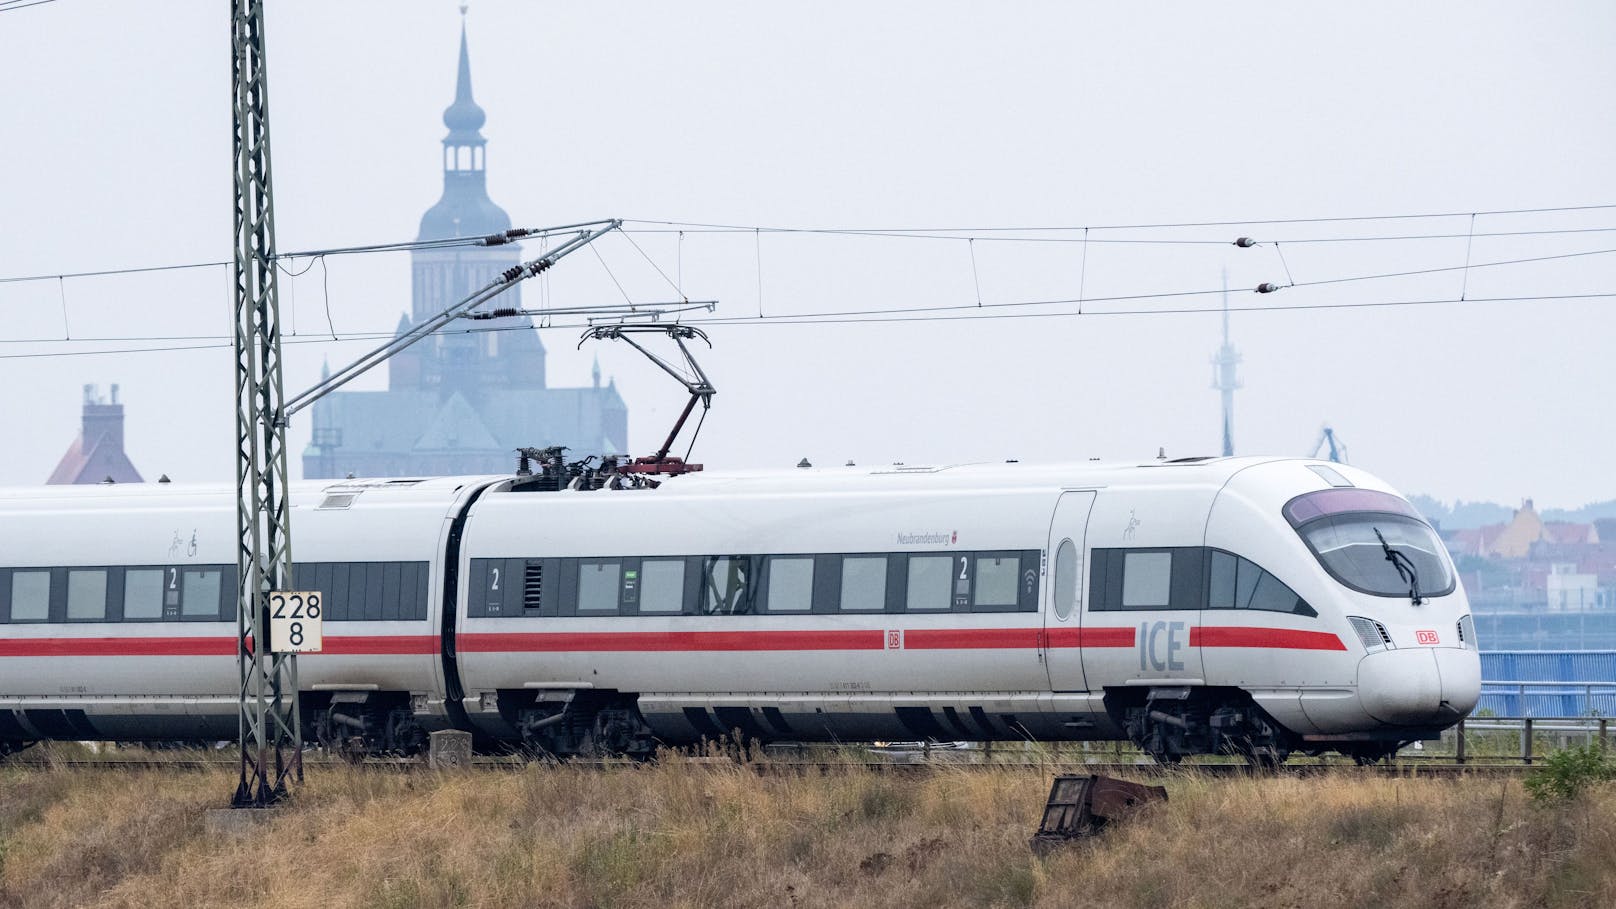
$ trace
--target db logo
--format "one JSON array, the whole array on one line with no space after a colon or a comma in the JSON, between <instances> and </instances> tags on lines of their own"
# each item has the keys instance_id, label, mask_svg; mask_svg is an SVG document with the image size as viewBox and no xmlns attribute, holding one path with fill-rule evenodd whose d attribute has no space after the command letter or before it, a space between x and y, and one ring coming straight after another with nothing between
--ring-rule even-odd
<instances>
[{"instance_id":1,"label":"db logo","mask_svg":"<svg viewBox=\"0 0 1616 909\"><path fill-rule=\"evenodd\" d=\"M1427 645L1433 645L1439 643L1438 633L1433 630L1420 630L1416 632L1416 639L1418 644Z\"/></svg>"},{"instance_id":2,"label":"db logo","mask_svg":"<svg viewBox=\"0 0 1616 909\"><path fill-rule=\"evenodd\" d=\"M902 630L888 630L886 634L886 649L893 650L903 649L903 634Z\"/></svg>"}]
</instances>

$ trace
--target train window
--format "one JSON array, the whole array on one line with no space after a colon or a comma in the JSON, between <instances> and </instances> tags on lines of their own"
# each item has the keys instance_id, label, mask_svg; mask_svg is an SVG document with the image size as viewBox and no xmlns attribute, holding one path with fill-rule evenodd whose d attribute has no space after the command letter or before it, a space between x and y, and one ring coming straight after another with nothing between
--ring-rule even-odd
<instances>
[{"instance_id":1,"label":"train window","mask_svg":"<svg viewBox=\"0 0 1616 909\"><path fill-rule=\"evenodd\" d=\"M386 620L397 620L404 618L406 610L403 604L403 579L405 563L385 563L381 564L382 582L380 598L381 602L381 619Z\"/></svg>"},{"instance_id":2,"label":"train window","mask_svg":"<svg viewBox=\"0 0 1616 909\"><path fill-rule=\"evenodd\" d=\"M906 605L906 610L911 612L930 611L945 611L951 608L951 587L954 576L955 557L947 555L935 556L912 556L908 559Z\"/></svg>"},{"instance_id":3,"label":"train window","mask_svg":"<svg viewBox=\"0 0 1616 909\"><path fill-rule=\"evenodd\" d=\"M218 568L196 569L188 569L183 570L182 616L186 618L205 619L218 619L221 611L220 607L222 584L222 573Z\"/></svg>"},{"instance_id":4,"label":"train window","mask_svg":"<svg viewBox=\"0 0 1616 909\"><path fill-rule=\"evenodd\" d=\"M10 621L15 622L43 622L49 618L50 571L25 571L19 570L12 573L11 584L11 604Z\"/></svg>"},{"instance_id":5,"label":"train window","mask_svg":"<svg viewBox=\"0 0 1616 909\"><path fill-rule=\"evenodd\" d=\"M811 556L797 557L769 557L767 565L767 611L772 613L807 612L812 608L814 560Z\"/></svg>"},{"instance_id":6,"label":"train window","mask_svg":"<svg viewBox=\"0 0 1616 909\"><path fill-rule=\"evenodd\" d=\"M1055 565L1054 598L1053 609L1060 620L1067 620L1075 607L1080 573L1079 557L1076 547L1070 539L1062 542L1057 552Z\"/></svg>"},{"instance_id":7,"label":"train window","mask_svg":"<svg viewBox=\"0 0 1616 909\"><path fill-rule=\"evenodd\" d=\"M579 564L577 612L582 613L615 613L618 608L618 594L622 577L622 567L620 562L584 560Z\"/></svg>"},{"instance_id":8,"label":"train window","mask_svg":"<svg viewBox=\"0 0 1616 909\"><path fill-rule=\"evenodd\" d=\"M683 612L685 567L684 559L644 559L641 563L640 573L639 610L641 614L677 614Z\"/></svg>"},{"instance_id":9,"label":"train window","mask_svg":"<svg viewBox=\"0 0 1616 909\"><path fill-rule=\"evenodd\" d=\"M707 557L703 577L702 614L714 615L745 614L750 612L750 592L749 588L750 560L745 556Z\"/></svg>"},{"instance_id":10,"label":"train window","mask_svg":"<svg viewBox=\"0 0 1616 909\"><path fill-rule=\"evenodd\" d=\"M67 580L67 619L71 621L105 621L107 602L107 572L103 570L69 570Z\"/></svg>"},{"instance_id":11,"label":"train window","mask_svg":"<svg viewBox=\"0 0 1616 909\"><path fill-rule=\"evenodd\" d=\"M1317 615L1316 611L1276 577L1249 560L1214 549L1211 553L1207 603L1210 609L1249 609L1297 614L1312 617Z\"/></svg>"},{"instance_id":12,"label":"train window","mask_svg":"<svg viewBox=\"0 0 1616 909\"><path fill-rule=\"evenodd\" d=\"M842 560L842 578L840 607L843 612L884 612L886 602L887 560L885 556L845 556Z\"/></svg>"},{"instance_id":13,"label":"train window","mask_svg":"<svg viewBox=\"0 0 1616 909\"><path fill-rule=\"evenodd\" d=\"M1253 595L1264 572L1248 559L1239 558L1236 576L1234 608L1238 609L1249 608Z\"/></svg>"},{"instance_id":14,"label":"train window","mask_svg":"<svg viewBox=\"0 0 1616 909\"><path fill-rule=\"evenodd\" d=\"M345 598L341 602L345 619L351 621L361 621L366 619L365 613L367 568L364 563L346 563L347 581Z\"/></svg>"},{"instance_id":15,"label":"train window","mask_svg":"<svg viewBox=\"0 0 1616 909\"><path fill-rule=\"evenodd\" d=\"M1014 608L1017 604L1017 592L1020 573L1020 559L1017 553L978 553L976 559L976 570L977 574L973 606L987 608Z\"/></svg>"},{"instance_id":16,"label":"train window","mask_svg":"<svg viewBox=\"0 0 1616 909\"><path fill-rule=\"evenodd\" d=\"M1169 607L1171 600L1172 553L1160 551L1130 552L1125 553L1124 559L1121 604L1123 609L1152 609Z\"/></svg>"},{"instance_id":17,"label":"train window","mask_svg":"<svg viewBox=\"0 0 1616 909\"><path fill-rule=\"evenodd\" d=\"M1235 607L1236 595L1237 558L1227 553L1213 550L1211 554L1209 578L1208 609L1231 609Z\"/></svg>"},{"instance_id":18,"label":"train window","mask_svg":"<svg viewBox=\"0 0 1616 909\"><path fill-rule=\"evenodd\" d=\"M164 569L129 569L124 572L124 580L122 614L125 620L157 620L162 618Z\"/></svg>"},{"instance_id":19,"label":"train window","mask_svg":"<svg viewBox=\"0 0 1616 909\"><path fill-rule=\"evenodd\" d=\"M1275 577L1267 572L1261 572L1259 579L1247 608L1266 611L1287 612L1295 611L1298 601L1297 596Z\"/></svg>"}]
</instances>

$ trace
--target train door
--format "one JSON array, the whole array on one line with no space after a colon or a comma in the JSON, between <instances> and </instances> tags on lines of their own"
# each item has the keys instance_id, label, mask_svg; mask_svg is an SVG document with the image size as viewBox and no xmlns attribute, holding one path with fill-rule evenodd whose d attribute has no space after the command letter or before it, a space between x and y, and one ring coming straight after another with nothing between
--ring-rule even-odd
<instances>
[{"instance_id":1,"label":"train door","mask_svg":"<svg viewBox=\"0 0 1616 909\"><path fill-rule=\"evenodd\" d=\"M1085 680L1093 690L1114 687L1190 687L1205 684L1199 643L1190 632L1199 624L1203 583L1205 511L1183 500L1182 490L1172 487L1130 489L1126 495L1100 494L1090 511L1086 534L1087 578L1082 605L1081 649Z\"/></svg>"},{"instance_id":2,"label":"train door","mask_svg":"<svg viewBox=\"0 0 1616 909\"><path fill-rule=\"evenodd\" d=\"M1043 611L1045 656L1051 691L1087 691L1079 642L1083 610L1082 605L1086 588L1085 563L1087 522L1096 494L1091 491L1065 492L1058 501L1051 527L1047 551L1051 556L1046 590L1050 591L1047 606Z\"/></svg>"}]
</instances>

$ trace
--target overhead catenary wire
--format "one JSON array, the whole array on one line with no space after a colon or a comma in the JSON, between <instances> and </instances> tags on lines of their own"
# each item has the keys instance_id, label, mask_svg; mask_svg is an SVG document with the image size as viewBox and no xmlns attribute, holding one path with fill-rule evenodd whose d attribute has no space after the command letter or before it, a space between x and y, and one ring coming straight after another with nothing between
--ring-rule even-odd
<instances>
[{"instance_id":1,"label":"overhead catenary wire","mask_svg":"<svg viewBox=\"0 0 1616 909\"><path fill-rule=\"evenodd\" d=\"M1214 227L1286 224L1344 223L1351 222L1456 218L1474 215L1516 215L1608 210L1616 210L1616 203L1569 206L1430 213L1411 213L1322 217L1211 220L1204 221L1005 227L945 227L801 228L645 219L624 219L624 224L652 224L672 227L719 229L723 230L813 233L962 233L1079 231L1088 228L1096 230L1119 230Z\"/></svg>"},{"instance_id":2,"label":"overhead catenary wire","mask_svg":"<svg viewBox=\"0 0 1616 909\"><path fill-rule=\"evenodd\" d=\"M968 238L945 232L955 229L928 228L909 232L806 228L731 226L726 227L663 229L625 228L620 231L628 240L631 234L675 233L680 239L678 278L674 286L682 286L683 239L686 234L715 233L760 233L765 232L838 235L861 237L956 241ZM1133 229L1126 226L1095 227L979 228L983 232L1082 232L1080 237L1027 237L975 236L968 239L991 243L1218 246L1229 245L1231 239L1153 238L1108 238L1088 236L1090 231ZM1616 233L1616 226L1452 233L1401 234L1324 237L1288 237L1268 238L1263 242L1283 242L1289 245L1519 237L1571 235L1594 233ZM232 266L230 259L145 266L137 266L0 277L1 284L126 275ZM286 261L323 256L412 251L481 245L481 238L455 239L299 251L276 254L277 260ZM1263 223L1259 222L1222 222L1215 226ZM680 223L639 221L626 223ZM1448 217L1435 215L1410 217Z\"/></svg>"},{"instance_id":3,"label":"overhead catenary wire","mask_svg":"<svg viewBox=\"0 0 1616 909\"><path fill-rule=\"evenodd\" d=\"M55 0L10 0L10 2L0 2L0 13L15 11L35 6L43 5L47 3L55 2Z\"/></svg>"},{"instance_id":4,"label":"overhead catenary wire","mask_svg":"<svg viewBox=\"0 0 1616 909\"><path fill-rule=\"evenodd\" d=\"M961 313L887 311L886 315L834 318L806 318L793 316L739 317L718 317L684 320L685 324L701 326L775 326L841 325L942 322L1043 318L1140 317L1214 313L1223 312L1222 305L1185 307L1071 311L1067 310L1024 312L983 312L970 305ZM1331 310L1377 309L1463 304L1467 305L1524 302L1570 302L1616 298L1616 291L1550 295L1538 294L1467 298L1449 297L1419 299L1345 302L1304 303L1231 307L1230 313L1276 313ZM212 336L174 336L174 340L206 340L210 343L128 348L0 354L0 360L72 357L123 354L158 353L228 349L231 345ZM289 345L371 342L392 336L387 332L355 333L334 339L323 336L286 337L282 342ZM434 335L446 335L537 330L532 326L492 326L438 330ZM167 337L75 339L75 343L104 343L170 340ZM552 322L545 328L569 330L593 327L593 322ZM58 340L44 339L24 343L63 343Z\"/></svg>"},{"instance_id":5,"label":"overhead catenary wire","mask_svg":"<svg viewBox=\"0 0 1616 909\"><path fill-rule=\"evenodd\" d=\"M1081 308L1084 304L1182 298L1225 294L1227 289L1220 288L1154 292L1088 297L1080 292L1078 297L965 304L951 304L914 307L788 313L744 318L751 321L789 319L799 323L825 322L831 323L842 320L888 317L916 317L929 313L942 313L967 309L1008 309L1076 304ZM1286 287L1307 288L1365 281L1443 273L1459 269L1500 267L1616 253L1616 248L1601 249L1477 263L1460 266L1443 266L1394 272L1360 274L1292 283ZM0 339L0 343L61 343L64 339L34 338L30 339ZM698 321L704 324L724 324L741 321L743 317L714 317ZM165 340L165 337L100 338L101 342L133 342L143 340ZM601 262L629 305L634 304L602 258ZM1132 311L1137 313L1156 312L1166 314L1178 312L1198 312L1203 310L1152 309ZM1355 305L1369 306L1371 304L1317 304L1322 308L1349 308ZM1298 306L1242 307L1239 311L1254 311L1264 308L1282 309L1299 307ZM1551 299L1527 296L1507 299ZM386 333L373 333L365 337L383 337ZM1115 310L1100 310L1096 313L1115 314ZM77 339L89 344L93 339ZM209 336L184 336L202 338Z\"/></svg>"},{"instance_id":6,"label":"overhead catenary wire","mask_svg":"<svg viewBox=\"0 0 1616 909\"><path fill-rule=\"evenodd\" d=\"M626 234L622 234L623 238L627 241L681 298L686 297L680 283L673 280L662 269L640 246L634 239Z\"/></svg>"},{"instance_id":7,"label":"overhead catenary wire","mask_svg":"<svg viewBox=\"0 0 1616 909\"><path fill-rule=\"evenodd\" d=\"M624 228L624 234L660 235L665 234L737 234L754 232L834 236L855 238L954 241L969 239L985 243L1138 245L1143 246L1224 246L1232 241L1228 238L1193 238L1171 237L1131 238L1066 236L1011 236L946 232L942 229L922 229L909 232L842 229L739 227L711 228ZM1463 239L1471 236L1489 238L1570 235L1589 233L1616 233L1616 226L1523 230L1503 230L1480 233L1440 233L1328 236L1324 237L1290 236L1268 238L1268 242L1282 241L1293 245L1396 241ZM1123 228L1095 227L1061 228L1007 228L986 230L1033 233L1118 230Z\"/></svg>"},{"instance_id":8,"label":"overhead catenary wire","mask_svg":"<svg viewBox=\"0 0 1616 909\"><path fill-rule=\"evenodd\" d=\"M330 256L419 251L453 248L498 246L526 239L545 239L554 234L573 232L580 228L605 222L594 221L544 228L525 228L513 229L501 234L370 244L295 251L275 254L276 262ZM234 260L210 261L88 270L69 272L0 277L0 284L19 283L67 278L83 278L195 269L234 265Z\"/></svg>"},{"instance_id":9,"label":"overhead catenary wire","mask_svg":"<svg viewBox=\"0 0 1616 909\"><path fill-rule=\"evenodd\" d=\"M759 311L755 317L747 317L748 321L765 321L775 324L843 324L861 321L926 321L928 317L963 309L1002 309L1047 308L1077 303L1077 314L1083 314L1085 304L1169 299L1222 293L1222 289L1189 290L1088 297L1086 293L1087 246L1085 242L1081 260L1077 298L1026 300L985 304L980 297L980 283L972 249L973 282L977 289L976 304L766 314L762 311L760 246L756 248L759 285ZM1350 275L1295 283L1278 240L1272 242L1290 283L1283 287L1310 287L1353 282L1434 274L1462 269L1466 276L1457 302L1465 302L1468 295L1468 277L1470 268L1490 268L1616 253L1616 249L1596 249L1476 263L1470 261L1470 240L1464 265ZM311 261L297 272L283 263L280 270L289 275L305 275L318 259L322 269L322 286L329 337L319 339L330 343L390 337L391 332L367 332L339 333L334 327L329 290L329 273L325 257L329 255L379 251L411 246L465 245L485 243L486 238L457 238L401 244L378 244L291 253L276 257L285 261L307 256ZM187 335L72 338L65 297L65 279L71 275L39 276L57 278L63 311L64 337L0 339L0 344L81 344L158 342L173 339L204 341L221 340L229 336ZM1387 303L1353 303L1349 304L1294 304L1287 306L1238 307L1242 311L1318 308L1335 309L1382 306ZM1094 314L1165 314L1206 311L1196 307L1165 308L1153 307L1147 310L1097 310ZM625 236L630 244L682 298L682 281L674 282L633 238ZM603 257L592 247L598 260L626 302L633 304L629 294ZM1584 295L1496 297L1485 300L1581 299L1605 295ZM90 355L119 352L110 350L64 351L57 349L51 356ZM705 324L727 324L740 321L738 317L716 316L707 319L691 320ZM222 267L230 263L218 262L169 267ZM560 228L533 232L548 246L548 234ZM681 231L677 267L682 276L683 256ZM112 274L127 270L106 270L79 274ZM167 267L146 267L126 271L156 271ZM211 345L200 344L175 349L205 349ZM1420 305L1424 302L1449 302L1436 300L1411 302L1397 305ZM755 243L760 243L761 229L753 230ZM126 352L138 352L160 348L133 348ZM0 358L19 358L33 355L17 354ZM1488 236L1474 233L1452 236ZM545 328L555 324L546 318ZM1262 245L1244 241L1240 245ZM1016 318L1030 314L1015 313Z\"/></svg>"}]
</instances>

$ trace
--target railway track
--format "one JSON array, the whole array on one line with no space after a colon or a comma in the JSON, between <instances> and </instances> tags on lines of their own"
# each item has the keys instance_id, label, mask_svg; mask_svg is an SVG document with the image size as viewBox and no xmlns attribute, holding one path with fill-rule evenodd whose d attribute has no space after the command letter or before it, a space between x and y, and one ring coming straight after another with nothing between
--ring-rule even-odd
<instances>
[{"instance_id":1,"label":"railway track","mask_svg":"<svg viewBox=\"0 0 1616 909\"><path fill-rule=\"evenodd\" d=\"M1407 778L1447 778L1459 776L1508 776L1525 774L1532 767L1519 763L1459 763L1430 760L1406 761L1360 767L1350 763L1292 763L1276 769L1254 768L1245 764L1224 762L1191 762L1169 767L1147 762L1087 762L1063 760L997 760L990 762L930 758L919 760L857 760L773 759L741 763L724 758L696 757L681 759L691 767L745 767L761 775L827 775L865 773L917 776L936 773L1041 772L1051 776L1093 774L1164 779L1195 777L1307 777L1344 774ZM179 771L232 770L238 766L234 760L130 757L110 757L94 759L14 759L0 764L0 768L72 771ZM328 769L358 769L379 772L422 772L431 770L422 759L372 759L359 763L321 757L304 759L304 767L313 774ZM474 759L470 769L481 772L518 772L538 763L507 756L481 756ZM633 762L573 760L564 766L604 770L629 770L641 766Z\"/></svg>"}]
</instances>

